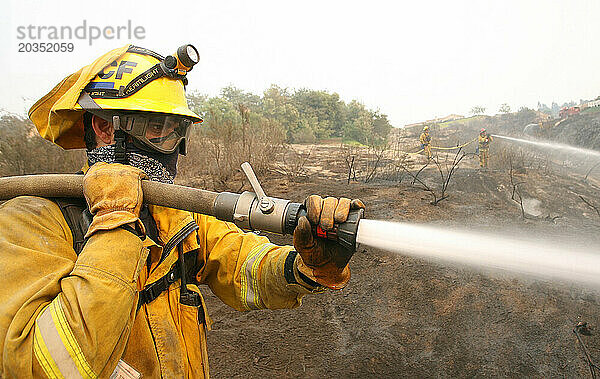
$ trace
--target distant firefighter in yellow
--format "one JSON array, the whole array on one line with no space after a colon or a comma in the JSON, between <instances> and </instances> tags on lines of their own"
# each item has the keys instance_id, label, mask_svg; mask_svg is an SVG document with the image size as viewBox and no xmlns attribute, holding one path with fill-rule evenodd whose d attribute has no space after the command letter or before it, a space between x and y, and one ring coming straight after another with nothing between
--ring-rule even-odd
<instances>
[{"instance_id":1,"label":"distant firefighter in yellow","mask_svg":"<svg viewBox=\"0 0 600 379\"><path fill-rule=\"evenodd\" d=\"M431 159L432 155L431 148L431 137L429 133L429 126L425 126L421 135L420 134L420 139L421 147L424 151L424 152L428 159Z\"/></svg>"},{"instance_id":2,"label":"distant firefighter in yellow","mask_svg":"<svg viewBox=\"0 0 600 379\"><path fill-rule=\"evenodd\" d=\"M493 140L492 136L488 134L485 128L482 128L479 135L478 140L478 145L480 165L481 168L488 168L489 148L490 142L494 141Z\"/></svg>"}]
</instances>

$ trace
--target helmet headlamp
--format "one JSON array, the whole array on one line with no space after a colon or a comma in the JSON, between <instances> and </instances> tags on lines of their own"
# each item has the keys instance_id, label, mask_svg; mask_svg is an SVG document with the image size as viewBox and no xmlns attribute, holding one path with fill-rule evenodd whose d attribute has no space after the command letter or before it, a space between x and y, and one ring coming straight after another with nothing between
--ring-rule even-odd
<instances>
[{"instance_id":1,"label":"helmet headlamp","mask_svg":"<svg viewBox=\"0 0 600 379\"><path fill-rule=\"evenodd\" d=\"M200 58L197 50L192 44L187 44L179 47L175 53L175 54L167 56L163 59L160 65L164 73L169 76L176 78L184 77L188 71L191 71L194 65L198 63Z\"/></svg>"}]
</instances>

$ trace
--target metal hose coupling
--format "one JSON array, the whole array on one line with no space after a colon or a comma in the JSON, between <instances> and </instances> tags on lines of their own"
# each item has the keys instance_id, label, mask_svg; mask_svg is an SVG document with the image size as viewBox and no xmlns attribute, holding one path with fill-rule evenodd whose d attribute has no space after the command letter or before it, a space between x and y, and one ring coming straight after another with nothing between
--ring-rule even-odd
<instances>
[{"instance_id":1,"label":"metal hose coupling","mask_svg":"<svg viewBox=\"0 0 600 379\"><path fill-rule=\"evenodd\" d=\"M246 162L241 167L252 185L254 192L247 191L240 194L224 192L218 194L213 204L213 214L218 219L235 223L240 228L246 230L257 230L271 232L279 234L293 234L299 219L307 214L304 204L291 202L290 200L270 197L266 196L250 165ZM314 227L314 231L317 236L337 242L346 249L352 252L356 251L356 237L359 223L364 213L363 209L350 210L346 222L334 225L333 229L326 231L318 226Z\"/></svg>"}]
</instances>

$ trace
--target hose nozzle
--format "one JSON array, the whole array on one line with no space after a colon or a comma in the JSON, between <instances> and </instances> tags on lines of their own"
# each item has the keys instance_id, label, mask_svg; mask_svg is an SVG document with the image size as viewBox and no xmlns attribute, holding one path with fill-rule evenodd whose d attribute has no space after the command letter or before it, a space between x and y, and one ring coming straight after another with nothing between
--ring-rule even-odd
<instances>
[{"instance_id":1,"label":"hose nozzle","mask_svg":"<svg viewBox=\"0 0 600 379\"><path fill-rule=\"evenodd\" d=\"M293 234L300 218L307 215L306 209L302 203L294 203L288 200L270 197L265 194L249 163L245 162L242 167L255 192L245 192L239 194L224 192L217 195L214 205L214 216L221 220L233 222L239 227L246 230L259 230L281 234ZM359 223L364 214L363 208L350 211L346 222L334 225L333 229L325 231L317 225L314 231L317 236L337 242L349 251L354 252L356 248L356 237Z\"/></svg>"}]
</instances>

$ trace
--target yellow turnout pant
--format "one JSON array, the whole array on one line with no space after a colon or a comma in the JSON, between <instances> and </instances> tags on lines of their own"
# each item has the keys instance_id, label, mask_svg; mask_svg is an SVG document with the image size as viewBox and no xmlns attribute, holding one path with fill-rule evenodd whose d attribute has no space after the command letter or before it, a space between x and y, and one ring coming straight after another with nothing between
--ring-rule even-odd
<instances>
[{"instance_id":1,"label":"yellow turnout pant","mask_svg":"<svg viewBox=\"0 0 600 379\"><path fill-rule=\"evenodd\" d=\"M480 167L484 167L486 168L488 167L489 149L481 149L480 147L479 153Z\"/></svg>"},{"instance_id":2,"label":"yellow turnout pant","mask_svg":"<svg viewBox=\"0 0 600 379\"><path fill-rule=\"evenodd\" d=\"M431 145L430 144L426 144L423 149L424 149L424 152L428 159L432 157Z\"/></svg>"}]
</instances>

